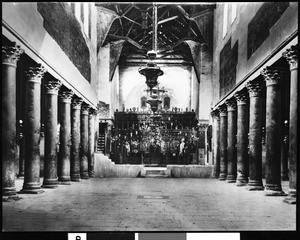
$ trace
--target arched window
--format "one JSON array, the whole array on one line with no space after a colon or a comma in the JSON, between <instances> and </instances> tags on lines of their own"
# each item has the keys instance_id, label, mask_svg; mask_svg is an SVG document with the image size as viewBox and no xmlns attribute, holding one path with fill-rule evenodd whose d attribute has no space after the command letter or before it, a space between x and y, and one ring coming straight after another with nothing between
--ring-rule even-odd
<instances>
[{"instance_id":1,"label":"arched window","mask_svg":"<svg viewBox=\"0 0 300 240\"><path fill-rule=\"evenodd\" d=\"M170 107L170 97L165 97L164 100L164 109L168 110Z\"/></svg>"},{"instance_id":2,"label":"arched window","mask_svg":"<svg viewBox=\"0 0 300 240\"><path fill-rule=\"evenodd\" d=\"M147 98L146 97L142 97L141 100L141 107L142 109L147 107L146 104L146 103Z\"/></svg>"}]
</instances>

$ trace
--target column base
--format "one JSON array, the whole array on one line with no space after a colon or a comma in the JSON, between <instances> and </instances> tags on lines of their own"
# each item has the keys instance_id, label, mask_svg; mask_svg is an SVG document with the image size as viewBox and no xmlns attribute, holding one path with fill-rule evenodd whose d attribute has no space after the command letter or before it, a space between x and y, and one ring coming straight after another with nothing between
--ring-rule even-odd
<instances>
[{"instance_id":1,"label":"column base","mask_svg":"<svg viewBox=\"0 0 300 240\"><path fill-rule=\"evenodd\" d=\"M219 179L221 181L225 181L227 177L227 174L221 173L220 172Z\"/></svg>"},{"instance_id":2,"label":"column base","mask_svg":"<svg viewBox=\"0 0 300 240\"><path fill-rule=\"evenodd\" d=\"M89 179L89 175L88 172L84 172L80 174L80 178L83 179Z\"/></svg>"},{"instance_id":3,"label":"column base","mask_svg":"<svg viewBox=\"0 0 300 240\"><path fill-rule=\"evenodd\" d=\"M75 174L71 175L71 181L78 182L80 182L80 174Z\"/></svg>"},{"instance_id":4,"label":"column base","mask_svg":"<svg viewBox=\"0 0 300 240\"><path fill-rule=\"evenodd\" d=\"M236 182L236 186L246 186L248 184L248 180L247 177L243 176L241 176L237 178Z\"/></svg>"},{"instance_id":5,"label":"column base","mask_svg":"<svg viewBox=\"0 0 300 240\"><path fill-rule=\"evenodd\" d=\"M287 197L282 201L289 204L295 204L297 203L297 199L296 197L297 193L295 189L289 189L289 193Z\"/></svg>"},{"instance_id":6,"label":"column base","mask_svg":"<svg viewBox=\"0 0 300 240\"><path fill-rule=\"evenodd\" d=\"M236 181L236 175L227 175L226 182L229 183L235 183Z\"/></svg>"},{"instance_id":7,"label":"column base","mask_svg":"<svg viewBox=\"0 0 300 240\"><path fill-rule=\"evenodd\" d=\"M94 172L92 170L90 173L89 171L89 176L90 178L94 178Z\"/></svg>"},{"instance_id":8,"label":"column base","mask_svg":"<svg viewBox=\"0 0 300 240\"><path fill-rule=\"evenodd\" d=\"M24 179L24 174L19 174L18 173L17 178Z\"/></svg>"},{"instance_id":9,"label":"column base","mask_svg":"<svg viewBox=\"0 0 300 240\"><path fill-rule=\"evenodd\" d=\"M58 184L61 185L71 185L71 181L59 181Z\"/></svg>"},{"instance_id":10,"label":"column base","mask_svg":"<svg viewBox=\"0 0 300 240\"><path fill-rule=\"evenodd\" d=\"M43 190L39 188L40 189L23 189L19 191L19 194L39 194L44 192L44 190Z\"/></svg>"},{"instance_id":11,"label":"column base","mask_svg":"<svg viewBox=\"0 0 300 240\"><path fill-rule=\"evenodd\" d=\"M2 196L2 202L11 202L13 199L13 201L17 201L21 199L22 199L17 193L16 195L6 196Z\"/></svg>"},{"instance_id":12,"label":"column base","mask_svg":"<svg viewBox=\"0 0 300 240\"><path fill-rule=\"evenodd\" d=\"M266 184L265 187L265 191L264 189L265 196L287 196L287 194L285 194L282 190L281 186L276 184Z\"/></svg>"},{"instance_id":13,"label":"column base","mask_svg":"<svg viewBox=\"0 0 300 240\"><path fill-rule=\"evenodd\" d=\"M249 180L248 184L246 188L247 190L252 191L260 191L264 190L264 188L262 182L263 181L253 180Z\"/></svg>"},{"instance_id":14,"label":"column base","mask_svg":"<svg viewBox=\"0 0 300 240\"><path fill-rule=\"evenodd\" d=\"M56 179L44 179L43 184L41 187L44 188L54 188L58 187L58 180Z\"/></svg>"},{"instance_id":15,"label":"column base","mask_svg":"<svg viewBox=\"0 0 300 240\"><path fill-rule=\"evenodd\" d=\"M71 181L71 180L70 176L61 176L63 177L59 177L58 180L60 182L66 182Z\"/></svg>"},{"instance_id":16,"label":"column base","mask_svg":"<svg viewBox=\"0 0 300 240\"><path fill-rule=\"evenodd\" d=\"M220 174L219 172L215 172L214 175L215 178L219 178Z\"/></svg>"},{"instance_id":17,"label":"column base","mask_svg":"<svg viewBox=\"0 0 300 240\"><path fill-rule=\"evenodd\" d=\"M15 187L4 187L6 188L2 188L2 196L12 196L17 195L17 192Z\"/></svg>"}]
</instances>

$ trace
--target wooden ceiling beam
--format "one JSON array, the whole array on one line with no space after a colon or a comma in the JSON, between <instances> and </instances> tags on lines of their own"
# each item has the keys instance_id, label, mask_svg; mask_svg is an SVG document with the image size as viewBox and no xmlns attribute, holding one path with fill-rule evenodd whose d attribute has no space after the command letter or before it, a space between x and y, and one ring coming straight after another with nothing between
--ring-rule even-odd
<instances>
[{"instance_id":1,"label":"wooden ceiling beam","mask_svg":"<svg viewBox=\"0 0 300 240\"><path fill-rule=\"evenodd\" d=\"M140 26L141 26L141 24L131 19L124 15L123 18L124 18Z\"/></svg>"},{"instance_id":2,"label":"wooden ceiling beam","mask_svg":"<svg viewBox=\"0 0 300 240\"><path fill-rule=\"evenodd\" d=\"M127 38L130 33L135 23L132 23L126 35Z\"/></svg>"},{"instance_id":3,"label":"wooden ceiling beam","mask_svg":"<svg viewBox=\"0 0 300 240\"><path fill-rule=\"evenodd\" d=\"M189 15L183 8L183 7L179 5L175 5L175 6L179 11L180 12L181 12L184 17L189 20L193 20L192 19Z\"/></svg>"},{"instance_id":4,"label":"wooden ceiling beam","mask_svg":"<svg viewBox=\"0 0 300 240\"><path fill-rule=\"evenodd\" d=\"M134 5L130 5L126 7L124 11L121 15L121 17L123 17L132 9Z\"/></svg>"},{"instance_id":5,"label":"wooden ceiling beam","mask_svg":"<svg viewBox=\"0 0 300 240\"><path fill-rule=\"evenodd\" d=\"M180 16L177 15L175 16L173 16L162 20L157 23L159 25L163 23L171 21L178 18Z\"/></svg>"},{"instance_id":6,"label":"wooden ceiling beam","mask_svg":"<svg viewBox=\"0 0 300 240\"><path fill-rule=\"evenodd\" d=\"M170 10L169 6L160 16L158 19L159 22L165 15L166 14L170 11Z\"/></svg>"},{"instance_id":7,"label":"wooden ceiling beam","mask_svg":"<svg viewBox=\"0 0 300 240\"><path fill-rule=\"evenodd\" d=\"M139 44L130 38L129 37L121 36L116 35L108 34L108 37L113 39L120 40L125 40L132 44L134 46L138 48L139 49L143 49L143 47Z\"/></svg>"}]
</instances>

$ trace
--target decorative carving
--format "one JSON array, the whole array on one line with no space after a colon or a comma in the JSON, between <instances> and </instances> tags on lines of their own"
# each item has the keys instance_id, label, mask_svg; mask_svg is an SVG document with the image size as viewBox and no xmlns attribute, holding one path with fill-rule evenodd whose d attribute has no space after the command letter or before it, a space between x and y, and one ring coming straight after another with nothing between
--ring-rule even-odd
<instances>
[{"instance_id":1,"label":"decorative carving","mask_svg":"<svg viewBox=\"0 0 300 240\"><path fill-rule=\"evenodd\" d=\"M224 103L222 106L221 104L218 108L220 114L220 118L222 116L227 116L227 107Z\"/></svg>"},{"instance_id":2,"label":"decorative carving","mask_svg":"<svg viewBox=\"0 0 300 240\"><path fill-rule=\"evenodd\" d=\"M90 114L89 113L90 106L84 102L83 103L81 107L81 111L82 109L81 114L86 115Z\"/></svg>"},{"instance_id":3,"label":"decorative carving","mask_svg":"<svg viewBox=\"0 0 300 240\"><path fill-rule=\"evenodd\" d=\"M219 110L217 109L215 109L211 111L211 114L212 118L219 119Z\"/></svg>"},{"instance_id":4,"label":"decorative carving","mask_svg":"<svg viewBox=\"0 0 300 240\"><path fill-rule=\"evenodd\" d=\"M249 99L247 90L246 89L242 89L244 90L241 90L235 93L234 95L235 99L236 97L237 105L242 105L247 104Z\"/></svg>"},{"instance_id":5,"label":"decorative carving","mask_svg":"<svg viewBox=\"0 0 300 240\"><path fill-rule=\"evenodd\" d=\"M67 103L71 103L72 98L74 94L75 93L71 90L69 89L65 89L61 91L60 91L59 95L60 95L62 101Z\"/></svg>"},{"instance_id":6,"label":"decorative carving","mask_svg":"<svg viewBox=\"0 0 300 240\"><path fill-rule=\"evenodd\" d=\"M198 126L198 128L200 132L204 132L207 128L209 125L210 124L204 123L199 123Z\"/></svg>"},{"instance_id":7,"label":"decorative carving","mask_svg":"<svg viewBox=\"0 0 300 240\"><path fill-rule=\"evenodd\" d=\"M255 79L256 80L249 81L246 85L247 90L248 90L250 98L251 97L255 97L260 95L263 87L262 81Z\"/></svg>"},{"instance_id":8,"label":"decorative carving","mask_svg":"<svg viewBox=\"0 0 300 240\"><path fill-rule=\"evenodd\" d=\"M227 106L227 111L236 111L236 105L237 107L236 102L236 101L234 97L231 98L226 100L225 103Z\"/></svg>"},{"instance_id":9,"label":"decorative carving","mask_svg":"<svg viewBox=\"0 0 300 240\"><path fill-rule=\"evenodd\" d=\"M77 97L74 97L72 100L72 109L79 109L80 111L81 107L81 106L83 102L83 100Z\"/></svg>"},{"instance_id":10,"label":"decorative carving","mask_svg":"<svg viewBox=\"0 0 300 240\"><path fill-rule=\"evenodd\" d=\"M27 75L29 81L31 81L41 83L41 79L43 78L44 74L46 71L45 67L40 64L35 65L37 66L29 67L29 69L24 73L26 73L26 77Z\"/></svg>"},{"instance_id":11,"label":"decorative carving","mask_svg":"<svg viewBox=\"0 0 300 240\"><path fill-rule=\"evenodd\" d=\"M16 42L13 42L12 45L8 46L2 46L2 64L11 64L15 66L16 66L18 59L19 61L20 55L25 51L18 45L16 45Z\"/></svg>"},{"instance_id":12,"label":"decorative carving","mask_svg":"<svg viewBox=\"0 0 300 240\"><path fill-rule=\"evenodd\" d=\"M291 48L286 50L287 51L283 53L283 57L285 57L289 63L290 64L290 68L291 70L297 68L298 66L298 44L296 45L291 46Z\"/></svg>"},{"instance_id":13,"label":"decorative carving","mask_svg":"<svg viewBox=\"0 0 300 240\"><path fill-rule=\"evenodd\" d=\"M90 108L89 111L89 115L91 116L95 116L97 113L96 109L92 108Z\"/></svg>"},{"instance_id":14,"label":"decorative carving","mask_svg":"<svg viewBox=\"0 0 300 240\"><path fill-rule=\"evenodd\" d=\"M261 72L261 75L265 77L264 78L266 81L266 86L268 86L278 84L280 83L280 80L282 75L282 71L276 68L269 67L265 67Z\"/></svg>"},{"instance_id":15,"label":"decorative carving","mask_svg":"<svg viewBox=\"0 0 300 240\"><path fill-rule=\"evenodd\" d=\"M52 79L48 81L45 85L46 93L49 94L58 94L58 92L62 84L60 80L56 79Z\"/></svg>"}]
</instances>

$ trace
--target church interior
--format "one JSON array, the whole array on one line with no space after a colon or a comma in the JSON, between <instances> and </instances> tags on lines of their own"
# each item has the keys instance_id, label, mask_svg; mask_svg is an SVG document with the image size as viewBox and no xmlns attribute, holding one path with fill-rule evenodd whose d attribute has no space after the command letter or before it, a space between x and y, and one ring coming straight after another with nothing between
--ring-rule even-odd
<instances>
[{"instance_id":1,"label":"church interior","mask_svg":"<svg viewBox=\"0 0 300 240\"><path fill-rule=\"evenodd\" d=\"M296 230L296 206L298 202L297 181L298 106L298 2L292 2L97 2L2 2L2 227L3 232L26 231L198 231Z\"/></svg>"}]
</instances>

